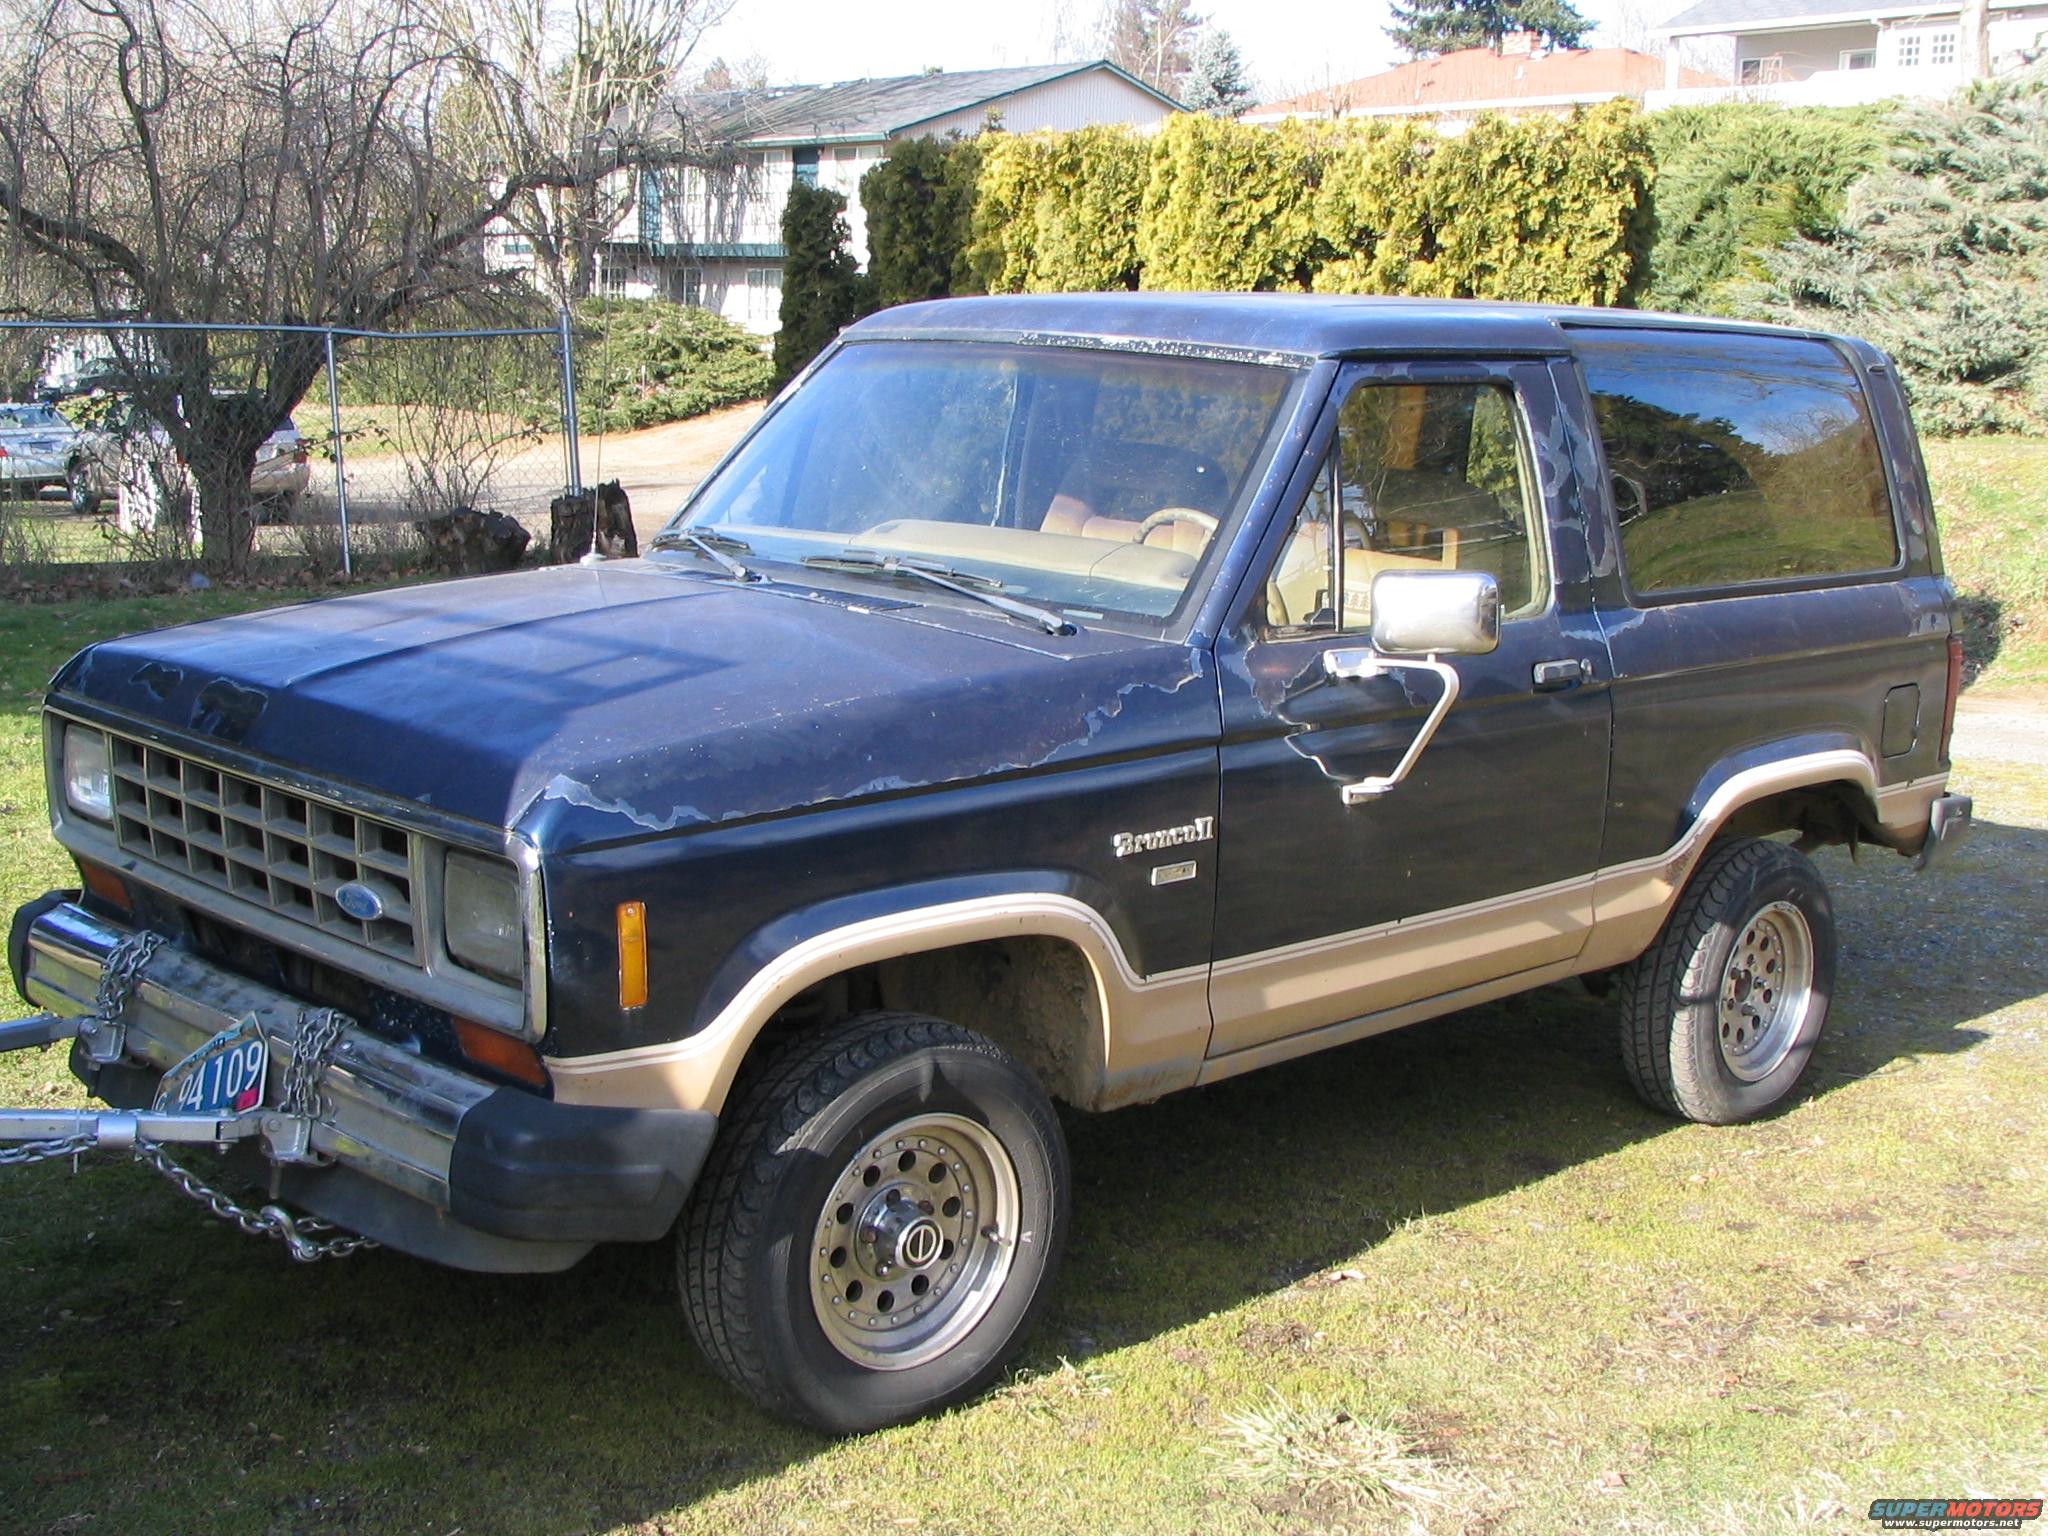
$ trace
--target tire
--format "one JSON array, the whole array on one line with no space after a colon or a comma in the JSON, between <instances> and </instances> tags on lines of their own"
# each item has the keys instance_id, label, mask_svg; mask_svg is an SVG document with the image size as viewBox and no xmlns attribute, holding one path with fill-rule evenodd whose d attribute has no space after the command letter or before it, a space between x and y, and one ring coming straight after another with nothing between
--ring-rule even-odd
<instances>
[{"instance_id":1,"label":"tire","mask_svg":"<svg viewBox=\"0 0 2048 1536\"><path fill-rule=\"evenodd\" d=\"M1064 1250L1070 1179L1064 1139L1052 1106L1030 1072L988 1040L954 1024L910 1013L859 1016L820 1038L796 1041L770 1061L723 1126L678 1229L677 1273L690 1329L703 1353L728 1381L770 1412L834 1433L864 1431L911 1419L976 1395L996 1378L1039 1315Z\"/></svg>"},{"instance_id":2,"label":"tire","mask_svg":"<svg viewBox=\"0 0 2048 1536\"><path fill-rule=\"evenodd\" d=\"M1654 944L1622 972L1620 999L1623 1057L1635 1090L1653 1107L1697 1123L1732 1124L1760 1117L1780 1105L1798 1084L1825 1024L1836 968L1836 931L1825 883L1810 859L1786 843L1743 838L1715 845L1703 858Z\"/></svg>"},{"instance_id":3,"label":"tire","mask_svg":"<svg viewBox=\"0 0 2048 1536\"><path fill-rule=\"evenodd\" d=\"M67 466L63 485L69 510L80 515L89 515L97 511L101 500L91 486L88 466L82 461L75 461Z\"/></svg>"}]
</instances>

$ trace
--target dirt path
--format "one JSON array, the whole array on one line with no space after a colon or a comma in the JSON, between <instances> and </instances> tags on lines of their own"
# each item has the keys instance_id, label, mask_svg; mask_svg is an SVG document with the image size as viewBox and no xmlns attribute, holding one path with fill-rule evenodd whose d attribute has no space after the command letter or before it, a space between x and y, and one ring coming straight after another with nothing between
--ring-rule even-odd
<instances>
[{"instance_id":1,"label":"dirt path","mask_svg":"<svg viewBox=\"0 0 2048 1536\"><path fill-rule=\"evenodd\" d=\"M1958 703L1954 737L1955 756L1970 758L1986 758L2048 769L2048 693L2033 690L1989 692L1966 691Z\"/></svg>"}]
</instances>

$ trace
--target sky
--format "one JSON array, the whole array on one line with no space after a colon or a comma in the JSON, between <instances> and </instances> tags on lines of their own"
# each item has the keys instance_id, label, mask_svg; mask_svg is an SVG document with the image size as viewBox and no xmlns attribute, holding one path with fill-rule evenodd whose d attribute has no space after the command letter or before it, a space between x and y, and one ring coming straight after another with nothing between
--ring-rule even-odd
<instances>
[{"instance_id":1,"label":"sky","mask_svg":"<svg viewBox=\"0 0 2048 1536\"><path fill-rule=\"evenodd\" d=\"M765 62L771 83L808 83L916 73L933 66L951 70L1034 64L1095 54L1093 47L1058 47L1061 37L1091 38L1100 0L885 0L863 7L836 0L736 0L730 16L701 40L692 62L702 67L717 56L736 61L757 57ZM1265 99L1357 78L1392 66L1401 59L1385 36L1387 0L1353 0L1348 5L1284 0L1195 0L1195 12L1230 33ZM1685 0L1579 0L1579 9L1609 33L1593 40L1608 43L1625 16L1662 18Z\"/></svg>"}]
</instances>

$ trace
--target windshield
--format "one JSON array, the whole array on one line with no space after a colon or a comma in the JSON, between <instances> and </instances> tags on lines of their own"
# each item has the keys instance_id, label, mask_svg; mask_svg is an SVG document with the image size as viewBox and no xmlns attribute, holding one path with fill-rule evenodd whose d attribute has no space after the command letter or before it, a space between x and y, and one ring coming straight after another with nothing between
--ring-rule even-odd
<instances>
[{"instance_id":1,"label":"windshield","mask_svg":"<svg viewBox=\"0 0 2048 1536\"><path fill-rule=\"evenodd\" d=\"M33 405L0 405L0 429L25 429L68 426L53 410L46 407Z\"/></svg>"},{"instance_id":2,"label":"windshield","mask_svg":"<svg viewBox=\"0 0 2048 1536\"><path fill-rule=\"evenodd\" d=\"M749 564L818 560L846 553L920 560L997 583L989 588L1078 620L1129 619L1154 627L1173 619L1258 483L1298 373L1258 364L1069 348L924 341L861 343L844 348L758 430L722 472L700 489L672 526L710 531L743 543Z\"/></svg>"}]
</instances>

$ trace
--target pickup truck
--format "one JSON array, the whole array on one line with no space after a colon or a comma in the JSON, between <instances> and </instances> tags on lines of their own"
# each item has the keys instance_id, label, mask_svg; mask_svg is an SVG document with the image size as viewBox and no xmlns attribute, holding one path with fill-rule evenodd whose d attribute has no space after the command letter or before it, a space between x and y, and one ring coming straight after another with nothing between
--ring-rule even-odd
<instances>
[{"instance_id":1,"label":"pickup truck","mask_svg":"<svg viewBox=\"0 0 2048 1536\"><path fill-rule=\"evenodd\" d=\"M838 1432L902 1421L982 1390L1034 1324L1058 1268L1074 1197L1059 1115L1128 1106L1576 976L1614 991L1623 1075L1657 1109L1715 1125L1766 1114L1793 1095L1827 1017L1838 949L1815 846L1868 844L1926 865L1968 826L1969 800L1945 792L1960 655L1923 466L1895 366L1865 343L1820 334L1629 312L1319 297L1118 295L965 299L895 308L854 325L764 414L640 557L357 595L93 645L55 676L44 708L52 821L81 878L19 911L9 961L37 1016L0 1028L0 1047L70 1040L72 1069L110 1110L0 1116L0 1132L52 1154L128 1145L224 1213L311 1259L374 1243L476 1271L560 1271L603 1241L673 1241L688 1331L727 1379L773 1411Z\"/></svg>"}]
</instances>

